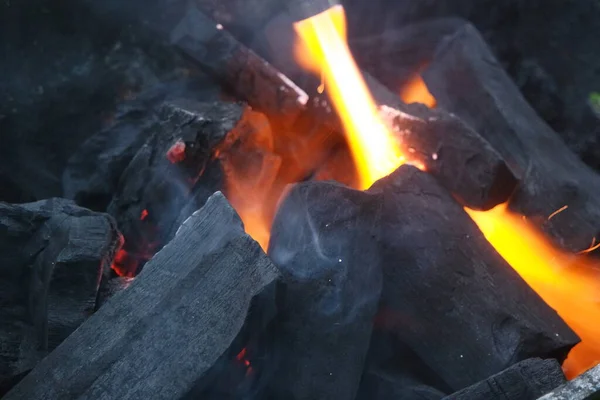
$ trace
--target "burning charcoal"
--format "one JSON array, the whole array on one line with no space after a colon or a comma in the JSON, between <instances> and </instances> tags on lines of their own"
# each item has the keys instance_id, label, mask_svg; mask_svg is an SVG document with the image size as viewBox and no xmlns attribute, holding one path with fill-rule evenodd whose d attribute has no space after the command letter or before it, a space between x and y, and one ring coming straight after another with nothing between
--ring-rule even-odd
<instances>
[{"instance_id":1,"label":"burning charcoal","mask_svg":"<svg viewBox=\"0 0 600 400\"><path fill-rule=\"evenodd\" d=\"M240 219L221 194L217 193L210 198L202 209L194 214L182 225L174 239L153 257L141 274L133 281L129 288L115 295L60 346L40 363L23 381L7 394L6 399L62 399L76 397L82 399L115 398L124 399L182 399L195 390L217 361L228 349L253 311L249 310L252 299L278 278L277 271L255 241L244 233Z\"/></svg>"},{"instance_id":2,"label":"burning charcoal","mask_svg":"<svg viewBox=\"0 0 600 400\"><path fill-rule=\"evenodd\" d=\"M522 361L491 377L476 384L444 398L444 400L534 400L563 384L565 380L560 364L554 359L544 360L536 358ZM574 400L574 397L569 397L570 400Z\"/></svg>"},{"instance_id":3,"label":"burning charcoal","mask_svg":"<svg viewBox=\"0 0 600 400\"><path fill-rule=\"evenodd\" d=\"M516 180L500 155L492 148L488 142L454 116L442 110L433 110L418 104L404 105L397 96L368 74L364 74L365 79L377 102L390 107L381 107L381 114L400 140L407 158L421 164L465 205L473 208L486 210L507 200L514 191Z\"/></svg>"},{"instance_id":4,"label":"burning charcoal","mask_svg":"<svg viewBox=\"0 0 600 400\"><path fill-rule=\"evenodd\" d=\"M402 166L389 176L375 183L369 192L380 197L379 243L383 266L383 288L375 332L379 335L387 334L401 346L407 345L430 371L452 391L456 391L501 371L519 361L534 357L564 359L571 348L580 340L559 317L496 252L463 209L437 182L431 175L410 166Z\"/></svg>"},{"instance_id":5,"label":"burning charcoal","mask_svg":"<svg viewBox=\"0 0 600 400\"><path fill-rule=\"evenodd\" d=\"M600 178L572 153L561 140L527 103L509 77L502 69L478 32L473 26L467 25L441 44L433 62L423 74L428 86L437 99L439 104L456 114L485 137L507 162L520 182L510 204L511 209L526 216L555 240L561 246L572 251L581 251L588 248L594 237L598 239L600 222ZM552 217L553 212L568 206L564 211Z\"/></svg>"},{"instance_id":6,"label":"burning charcoal","mask_svg":"<svg viewBox=\"0 0 600 400\"><path fill-rule=\"evenodd\" d=\"M183 14L179 23L171 29L171 41L209 72L215 76L227 87L241 99L246 101L258 110L287 123L292 124L304 110L308 99L307 94L299 88L290 80L251 50L238 41L215 22L207 17L196 6L190 6Z\"/></svg>"},{"instance_id":7,"label":"burning charcoal","mask_svg":"<svg viewBox=\"0 0 600 400\"><path fill-rule=\"evenodd\" d=\"M430 62L437 46L445 36L453 33L465 24L464 20L457 18L440 18L412 24L396 30L388 29L382 34L350 40L349 44L359 65L396 93L400 93L402 88L414 78L416 73Z\"/></svg>"},{"instance_id":8,"label":"burning charcoal","mask_svg":"<svg viewBox=\"0 0 600 400\"><path fill-rule=\"evenodd\" d=\"M0 390L5 389L11 379L33 368L40 359L57 346L93 312L101 274L107 270L121 238L112 219L108 215L96 213L79 207L67 199L51 199L32 203L13 205L0 202L0 304L0 378Z\"/></svg>"},{"instance_id":9,"label":"burning charcoal","mask_svg":"<svg viewBox=\"0 0 600 400\"><path fill-rule=\"evenodd\" d=\"M142 145L159 129L160 123L156 110L163 103L174 99L187 98L218 99L221 88L208 77L195 75L191 77L169 81L140 93L133 99L121 104L111 119L110 125L97 133L82 144L69 160L62 177L64 196L75 200L79 205L99 211L105 211L117 188L120 177Z\"/></svg>"},{"instance_id":10,"label":"burning charcoal","mask_svg":"<svg viewBox=\"0 0 600 400\"><path fill-rule=\"evenodd\" d=\"M600 366L596 366L562 386L548 394L538 399L539 400L592 400L597 399L600 394Z\"/></svg>"},{"instance_id":11,"label":"burning charcoal","mask_svg":"<svg viewBox=\"0 0 600 400\"><path fill-rule=\"evenodd\" d=\"M269 255L282 272L284 287L278 321L280 329L273 339L276 353L281 355L281 360L276 366L270 389L272 396L279 399L355 399L370 339L372 323L381 289L381 271L374 237L379 211L377 196L351 189L335 183L317 182L305 182L294 187L281 206L273 224Z\"/></svg>"},{"instance_id":12,"label":"burning charcoal","mask_svg":"<svg viewBox=\"0 0 600 400\"><path fill-rule=\"evenodd\" d=\"M118 267L119 273L129 276L135 275L144 262L168 240L181 211L194 196L190 193L202 185L212 193L222 185L205 172L215 170L214 152L227 135L241 137L267 126L268 122L264 116L243 105L223 102L209 103L197 103L186 101L168 102L160 111L162 122L157 131L138 152L122 175L118 189L109 207L109 211L116 219L125 239L126 260Z\"/></svg>"}]
</instances>

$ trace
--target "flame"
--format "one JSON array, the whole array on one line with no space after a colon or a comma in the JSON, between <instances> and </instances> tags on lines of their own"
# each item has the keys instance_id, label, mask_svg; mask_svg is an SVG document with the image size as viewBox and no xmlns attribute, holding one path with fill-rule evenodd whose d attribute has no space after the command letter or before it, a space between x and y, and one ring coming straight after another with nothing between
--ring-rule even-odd
<instances>
[{"instance_id":1,"label":"flame","mask_svg":"<svg viewBox=\"0 0 600 400\"><path fill-rule=\"evenodd\" d=\"M555 249L543 235L523 217L508 211L507 204L503 204L485 212L465 209L476 223L487 239L504 259L509 263L540 297L561 316L566 323L580 336L583 341L571 351L562 367L569 378L574 377L600 362L600 297L600 270L593 268L591 260L581 255L568 254Z\"/></svg>"},{"instance_id":2,"label":"flame","mask_svg":"<svg viewBox=\"0 0 600 400\"><path fill-rule=\"evenodd\" d=\"M323 76L324 86L342 122L350 149L359 175L359 188L366 189L375 181L387 175L406 161L394 137L379 116L377 107L351 54L346 41L345 13L343 7L338 5L310 18L295 23L294 27L300 39L295 49L298 62L306 68Z\"/></svg>"},{"instance_id":3,"label":"flame","mask_svg":"<svg viewBox=\"0 0 600 400\"><path fill-rule=\"evenodd\" d=\"M421 103L425 105L430 108L436 108L436 100L434 96L430 93L427 87L420 74L417 73L404 85L400 91L400 96L403 101L408 104L413 103Z\"/></svg>"}]
</instances>

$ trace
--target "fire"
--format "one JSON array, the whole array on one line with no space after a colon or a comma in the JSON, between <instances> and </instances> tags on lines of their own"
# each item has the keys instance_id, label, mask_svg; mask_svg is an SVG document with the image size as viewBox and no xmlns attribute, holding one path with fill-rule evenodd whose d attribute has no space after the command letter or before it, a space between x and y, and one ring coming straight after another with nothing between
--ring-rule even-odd
<instances>
[{"instance_id":1,"label":"fire","mask_svg":"<svg viewBox=\"0 0 600 400\"><path fill-rule=\"evenodd\" d=\"M430 108L436 108L436 100L431 94L421 76L418 73L413 76L411 80L404 85L400 91L400 96L403 101L408 104L413 103L421 103L425 105Z\"/></svg>"},{"instance_id":2,"label":"fire","mask_svg":"<svg viewBox=\"0 0 600 400\"><path fill-rule=\"evenodd\" d=\"M582 342L572 350L563 366L568 377L573 377L583 372L590 367L600 362L600 301L600 273L593 268L590 260L583 256L564 253L552 247L544 236L523 217L510 212L505 203L489 211L484 212L465 209L498 252L543 299L550 306L555 309L565 321L581 338Z\"/></svg>"},{"instance_id":3,"label":"fire","mask_svg":"<svg viewBox=\"0 0 600 400\"><path fill-rule=\"evenodd\" d=\"M335 6L319 14L296 23L294 27L301 41L296 48L296 54L299 62L305 67L322 76L325 88L342 122L350 149L359 175L359 187L364 190L377 180L387 175L406 161L393 135L380 118L376 105L349 50L346 40L345 12L342 6Z\"/></svg>"},{"instance_id":4,"label":"fire","mask_svg":"<svg viewBox=\"0 0 600 400\"><path fill-rule=\"evenodd\" d=\"M559 314L582 339L582 343L573 349L563 366L567 375L573 377L600 361L600 316L600 276L583 255L572 255L557 250L550 245L547 239L523 218L509 212L505 204L485 212L466 210L477 224L487 239L498 252L547 303L556 310ZM346 33L344 9L340 6L335 6L324 12L295 24L295 28L301 40L296 49L299 62L308 69L322 76L328 93L343 123L350 149L360 177L360 188L364 189L379 178L386 176L406 161L393 138L378 116L375 103L351 55L345 39ZM435 99L428 91L420 76L416 75L415 79L400 93L405 102L418 102L431 106L435 106Z\"/></svg>"}]
</instances>

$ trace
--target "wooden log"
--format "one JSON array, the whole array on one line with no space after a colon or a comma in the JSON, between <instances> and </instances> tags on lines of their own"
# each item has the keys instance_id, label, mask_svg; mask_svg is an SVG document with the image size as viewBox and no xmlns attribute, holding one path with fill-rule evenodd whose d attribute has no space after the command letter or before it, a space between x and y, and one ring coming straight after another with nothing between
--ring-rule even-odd
<instances>
[{"instance_id":1,"label":"wooden log","mask_svg":"<svg viewBox=\"0 0 600 400\"><path fill-rule=\"evenodd\" d=\"M347 400L355 398L369 343L373 318L375 314L381 288L381 272L373 234L379 218L376 197L335 183L319 182L304 182L294 187L279 209L272 228L269 255L282 272L283 289L277 321L279 328L273 339L274 352L281 355L281 360L273 366L275 370L268 391L272 398L304 400L317 398Z\"/></svg>"},{"instance_id":2,"label":"wooden log","mask_svg":"<svg viewBox=\"0 0 600 400\"><path fill-rule=\"evenodd\" d=\"M166 103L159 112L161 122L154 133L140 149L122 174L118 187L108 208L108 212L114 216L125 239L124 250L132 261L118 270L120 274L135 276L144 263L172 237L173 226L185 205L193 198L194 187L205 186L212 192L221 189L222 183L206 172L219 170L212 165L219 162L213 159L217 148L229 134L232 140L269 127L265 116L241 104L223 102L203 103L182 100Z\"/></svg>"},{"instance_id":3,"label":"wooden log","mask_svg":"<svg viewBox=\"0 0 600 400\"><path fill-rule=\"evenodd\" d=\"M598 238L600 223L600 178L571 152L554 131L537 115L499 64L481 36L473 26L467 25L440 45L433 61L424 73L424 79L440 105L454 113L485 137L507 162L520 183L510 203L510 209L526 216L563 248L573 251L581 251L588 248L593 238ZM569 207L563 212L551 218L553 213L565 206Z\"/></svg>"},{"instance_id":4,"label":"wooden log","mask_svg":"<svg viewBox=\"0 0 600 400\"><path fill-rule=\"evenodd\" d=\"M5 399L64 399L68 398L89 399L179 399L198 389L204 377L211 373L211 367L226 353L249 317L251 300L279 277L277 271L255 241L245 234L240 219L221 194L217 193L210 198L201 210L195 213L181 226L175 238L154 257L129 288L116 294L7 395Z\"/></svg>"},{"instance_id":5,"label":"wooden log","mask_svg":"<svg viewBox=\"0 0 600 400\"><path fill-rule=\"evenodd\" d=\"M453 193L462 204L472 208L486 210L506 201L514 191L516 184L515 178L498 152L494 150L486 140L456 117L440 109L431 109L419 104L406 105L392 92L369 74L364 73L365 80L375 99L378 103L389 107L380 107L382 119L386 121L398 138L404 153L408 159L424 166L427 171L438 179L440 183Z\"/></svg>"},{"instance_id":6,"label":"wooden log","mask_svg":"<svg viewBox=\"0 0 600 400\"><path fill-rule=\"evenodd\" d=\"M566 380L559 363L554 359L544 360L535 358L522 361L487 379L444 398L444 400L535 400L554 389L563 384Z\"/></svg>"},{"instance_id":7,"label":"wooden log","mask_svg":"<svg viewBox=\"0 0 600 400\"><path fill-rule=\"evenodd\" d=\"M121 239L113 219L107 215L93 212L76 206L72 201L63 199L52 199L31 203L13 205L0 202L0 304L0 391L15 383L15 378L27 372L49 352L57 346L94 311L99 282L102 274L109 269L112 258Z\"/></svg>"},{"instance_id":8,"label":"wooden log","mask_svg":"<svg viewBox=\"0 0 600 400\"><path fill-rule=\"evenodd\" d=\"M538 400L592 400L597 399L600 394L600 366L596 366L553 391L539 398Z\"/></svg>"},{"instance_id":9,"label":"wooden log","mask_svg":"<svg viewBox=\"0 0 600 400\"><path fill-rule=\"evenodd\" d=\"M564 359L571 348L580 340L554 310L550 308L502 258L488 242L464 210L440 185L431 175L409 166L402 166L391 175L377 182L368 192L380 193L383 218L378 222L384 280L380 308L379 331L391 333L397 341L405 344L454 392L501 371L519 361L534 357Z\"/></svg>"}]
</instances>

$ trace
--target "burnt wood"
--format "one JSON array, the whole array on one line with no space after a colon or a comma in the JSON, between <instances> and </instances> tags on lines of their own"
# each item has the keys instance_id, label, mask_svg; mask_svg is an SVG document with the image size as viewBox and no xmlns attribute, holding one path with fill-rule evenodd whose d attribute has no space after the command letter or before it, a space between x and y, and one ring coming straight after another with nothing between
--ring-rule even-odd
<instances>
[{"instance_id":1,"label":"burnt wood","mask_svg":"<svg viewBox=\"0 0 600 400\"><path fill-rule=\"evenodd\" d=\"M526 216L561 246L572 251L580 251L588 248L594 237L598 238L600 223L600 178L571 152L559 137L536 113L521 95L518 89L501 67L482 37L473 26L467 25L440 44L434 59L423 75L430 90L435 96L439 104L457 115L481 134L504 158L519 181L519 185L510 203L511 209ZM566 205L568 209L550 219L551 214Z\"/></svg>"},{"instance_id":2,"label":"burnt wood","mask_svg":"<svg viewBox=\"0 0 600 400\"><path fill-rule=\"evenodd\" d=\"M452 392L461 389L501 371L515 363L533 357L564 359L571 348L580 340L554 310L550 308L502 258L488 242L464 210L431 175L409 166L402 166L389 176L377 182L368 192L379 193L382 219L378 220L380 249L383 265L383 288L379 309L378 332L389 333L395 340L408 346L422 361Z\"/></svg>"},{"instance_id":3,"label":"burnt wood","mask_svg":"<svg viewBox=\"0 0 600 400\"><path fill-rule=\"evenodd\" d=\"M211 368L228 349L242 328L249 314L251 301L278 277L278 272L254 240L244 233L241 221L222 194L217 193L210 198L202 209L195 213L181 226L174 239L157 254L127 289L116 294L7 395L4 399L143 399L175 399L186 398L210 372Z\"/></svg>"},{"instance_id":4,"label":"burnt wood","mask_svg":"<svg viewBox=\"0 0 600 400\"><path fill-rule=\"evenodd\" d=\"M124 273L131 276L135 275L146 261L171 238L175 222L182 222L178 218L181 211L196 195L202 185L211 194L222 187L219 176L210 176L209 172L219 172L214 157L217 146L223 142L226 136L239 137L260 129L269 123L263 115L242 104L222 102L200 103L187 100L167 102L159 111L160 123L155 132L139 150L123 173L108 209L109 213L114 216L125 239L124 251L134 260Z\"/></svg>"},{"instance_id":5,"label":"burnt wood","mask_svg":"<svg viewBox=\"0 0 600 400\"><path fill-rule=\"evenodd\" d=\"M398 139L404 154L411 161L419 163L425 167L427 171L438 179L440 183L456 196L461 203L472 208L486 210L506 201L515 189L516 180L499 153L494 150L486 140L456 117L441 109L431 109L419 104L406 105L392 92L369 74L364 73L365 80L377 103L390 107L380 107L382 118L391 128Z\"/></svg>"},{"instance_id":6,"label":"burnt wood","mask_svg":"<svg viewBox=\"0 0 600 400\"><path fill-rule=\"evenodd\" d=\"M308 99L307 94L298 87L288 78L253 51L242 44L213 20L209 18L194 6L189 6L182 15L180 21L170 30L170 41L220 81L224 86L228 88L240 99L247 101L251 106L284 123L292 124L305 109Z\"/></svg>"},{"instance_id":7,"label":"burnt wood","mask_svg":"<svg viewBox=\"0 0 600 400\"><path fill-rule=\"evenodd\" d=\"M32 203L14 205L0 202L0 305L0 392L4 392L16 378L34 367L38 361L57 346L94 311L100 278L108 269L121 238L113 219L107 215L93 212L79 207L69 200L56 198Z\"/></svg>"},{"instance_id":8,"label":"burnt wood","mask_svg":"<svg viewBox=\"0 0 600 400\"><path fill-rule=\"evenodd\" d=\"M369 343L372 325L381 289L381 273L374 233L379 216L377 197L335 183L319 182L305 182L295 186L282 204L273 223L269 254L282 273L282 291L279 304L278 329L273 339L274 352L282 359L273 367L275 371L269 387L270 398L283 399L329 399L350 400L355 398Z\"/></svg>"},{"instance_id":9,"label":"burnt wood","mask_svg":"<svg viewBox=\"0 0 600 400\"><path fill-rule=\"evenodd\" d=\"M559 363L553 359L544 360L537 358L533 358L518 363L487 379L444 398L444 400L535 400L566 382L563 372Z\"/></svg>"},{"instance_id":10,"label":"burnt wood","mask_svg":"<svg viewBox=\"0 0 600 400\"><path fill-rule=\"evenodd\" d=\"M539 400L597 400L600 396L600 367L598 365L549 393L539 398Z\"/></svg>"}]
</instances>

